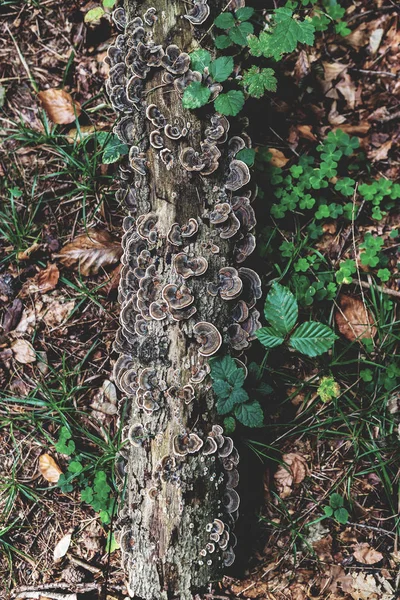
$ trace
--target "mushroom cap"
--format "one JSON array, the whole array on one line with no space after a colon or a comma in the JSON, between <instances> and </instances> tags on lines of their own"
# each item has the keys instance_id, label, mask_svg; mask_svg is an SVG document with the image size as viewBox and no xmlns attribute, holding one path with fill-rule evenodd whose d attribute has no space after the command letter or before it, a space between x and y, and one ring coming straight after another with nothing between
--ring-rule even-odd
<instances>
[{"instance_id":1,"label":"mushroom cap","mask_svg":"<svg viewBox=\"0 0 400 600\"><path fill-rule=\"evenodd\" d=\"M186 253L182 252L175 255L173 261L174 267L177 273L185 279L194 276L200 276L204 274L207 270L208 266L208 261L202 257L198 257L190 259Z\"/></svg>"},{"instance_id":2,"label":"mushroom cap","mask_svg":"<svg viewBox=\"0 0 400 600\"><path fill-rule=\"evenodd\" d=\"M177 140L187 135L187 129L184 124L182 119L178 119L174 124L170 123L166 123L164 130L166 137L173 140Z\"/></svg>"},{"instance_id":3,"label":"mushroom cap","mask_svg":"<svg viewBox=\"0 0 400 600\"><path fill-rule=\"evenodd\" d=\"M202 82L202 74L197 71L193 71L189 69L182 76L174 79L173 83L176 90L179 94L183 94L184 90L193 82L197 81L198 82Z\"/></svg>"},{"instance_id":4,"label":"mushroom cap","mask_svg":"<svg viewBox=\"0 0 400 600\"><path fill-rule=\"evenodd\" d=\"M133 118L130 116L124 116L113 129L114 132L122 142L128 145L133 145L136 139L135 130L135 124Z\"/></svg>"},{"instance_id":5,"label":"mushroom cap","mask_svg":"<svg viewBox=\"0 0 400 600\"><path fill-rule=\"evenodd\" d=\"M205 455L209 455L213 454L217 451L218 447L216 442L214 438L210 436L209 435L206 439L203 450L203 454Z\"/></svg>"},{"instance_id":6,"label":"mushroom cap","mask_svg":"<svg viewBox=\"0 0 400 600\"><path fill-rule=\"evenodd\" d=\"M222 458L224 458L230 455L233 449L234 445L232 438L228 437L224 437L224 442L221 448L219 448L218 452L218 456Z\"/></svg>"},{"instance_id":7,"label":"mushroom cap","mask_svg":"<svg viewBox=\"0 0 400 600\"><path fill-rule=\"evenodd\" d=\"M139 387L145 390L151 390L157 387L157 374L156 370L150 367L145 367L147 368L143 368L138 377L138 381Z\"/></svg>"},{"instance_id":8,"label":"mushroom cap","mask_svg":"<svg viewBox=\"0 0 400 600\"><path fill-rule=\"evenodd\" d=\"M202 321L194 325L193 330L197 340L201 345L198 351L200 355L205 356L210 356L216 353L219 349L222 343L222 337L220 333L216 327L212 324L208 322Z\"/></svg>"},{"instance_id":9,"label":"mushroom cap","mask_svg":"<svg viewBox=\"0 0 400 600\"><path fill-rule=\"evenodd\" d=\"M135 541L133 535L133 533L130 528L126 527L124 527L118 536L119 538L119 543L122 552L127 553L132 552L135 546Z\"/></svg>"},{"instance_id":10,"label":"mushroom cap","mask_svg":"<svg viewBox=\"0 0 400 600\"><path fill-rule=\"evenodd\" d=\"M229 166L230 171L227 179L225 184L225 188L231 191L236 191L245 185L250 182L250 174L249 167L242 161L233 158Z\"/></svg>"},{"instance_id":11,"label":"mushroom cap","mask_svg":"<svg viewBox=\"0 0 400 600\"><path fill-rule=\"evenodd\" d=\"M129 101L135 104L140 103L142 100L143 85L143 81L134 74L128 81L126 85L126 94Z\"/></svg>"},{"instance_id":12,"label":"mushroom cap","mask_svg":"<svg viewBox=\"0 0 400 600\"><path fill-rule=\"evenodd\" d=\"M149 313L152 318L156 320L162 320L166 318L167 316L168 308L168 304L165 302L155 301L150 304L149 309Z\"/></svg>"},{"instance_id":13,"label":"mushroom cap","mask_svg":"<svg viewBox=\"0 0 400 600\"><path fill-rule=\"evenodd\" d=\"M155 8L151 7L146 10L146 11L143 17L144 22L149 26L153 26L155 22L156 22L158 18L156 14L157 12Z\"/></svg>"},{"instance_id":14,"label":"mushroom cap","mask_svg":"<svg viewBox=\"0 0 400 600\"><path fill-rule=\"evenodd\" d=\"M239 300L238 302L233 309L231 315L234 321L241 323L247 319L249 315L249 309L247 305L243 300Z\"/></svg>"},{"instance_id":15,"label":"mushroom cap","mask_svg":"<svg viewBox=\"0 0 400 600\"><path fill-rule=\"evenodd\" d=\"M194 387L188 384L182 387L176 386L172 386L167 389L166 393L171 399L175 401L179 401L183 400L185 404L189 404L195 397Z\"/></svg>"},{"instance_id":16,"label":"mushroom cap","mask_svg":"<svg viewBox=\"0 0 400 600\"><path fill-rule=\"evenodd\" d=\"M169 148L165 148L160 151L160 156L161 160L168 170L170 170L173 166L174 162L174 158L173 154Z\"/></svg>"},{"instance_id":17,"label":"mushroom cap","mask_svg":"<svg viewBox=\"0 0 400 600\"><path fill-rule=\"evenodd\" d=\"M183 241L182 242L181 228L179 224L177 223L173 223L167 234L167 239L171 244L175 246L179 246L182 245Z\"/></svg>"},{"instance_id":18,"label":"mushroom cap","mask_svg":"<svg viewBox=\"0 0 400 600\"><path fill-rule=\"evenodd\" d=\"M188 171L200 171L205 167L205 163L202 160L200 153L196 151L190 147L186 147L188 148L183 149L179 157L181 163L184 169Z\"/></svg>"},{"instance_id":19,"label":"mushroom cap","mask_svg":"<svg viewBox=\"0 0 400 600\"><path fill-rule=\"evenodd\" d=\"M228 119L222 115L216 114L211 117L211 125L205 131L206 140L220 144L226 143L227 136L230 126Z\"/></svg>"},{"instance_id":20,"label":"mushroom cap","mask_svg":"<svg viewBox=\"0 0 400 600\"><path fill-rule=\"evenodd\" d=\"M248 256L255 250L256 244L256 240L254 235L248 232L244 237L235 244L235 258L236 262L240 264L245 261Z\"/></svg>"},{"instance_id":21,"label":"mushroom cap","mask_svg":"<svg viewBox=\"0 0 400 600\"><path fill-rule=\"evenodd\" d=\"M142 316L143 315L137 315L136 317L135 326L134 326L136 334L140 336L146 336L148 333L148 325L146 321Z\"/></svg>"},{"instance_id":22,"label":"mushroom cap","mask_svg":"<svg viewBox=\"0 0 400 600\"><path fill-rule=\"evenodd\" d=\"M117 85L110 89L109 98L112 105L115 111L120 112L127 110L132 108L132 104L127 97L126 92L124 86Z\"/></svg>"},{"instance_id":23,"label":"mushroom cap","mask_svg":"<svg viewBox=\"0 0 400 600\"><path fill-rule=\"evenodd\" d=\"M256 226L257 220L256 222L255 212L252 206L251 206L249 198L242 196L237 196L232 199L232 209L240 222L242 231L248 231L252 229Z\"/></svg>"},{"instance_id":24,"label":"mushroom cap","mask_svg":"<svg viewBox=\"0 0 400 600\"><path fill-rule=\"evenodd\" d=\"M239 136L234 136L229 140L228 145L228 151L231 156L235 156L238 152L246 147L246 146L245 142L243 138Z\"/></svg>"},{"instance_id":25,"label":"mushroom cap","mask_svg":"<svg viewBox=\"0 0 400 600\"><path fill-rule=\"evenodd\" d=\"M125 189L121 186L119 190L117 190L116 194L116 198L118 202L122 203L123 202L128 209L132 212L136 213L137 209L137 201L136 190L131 186L127 186Z\"/></svg>"},{"instance_id":26,"label":"mushroom cap","mask_svg":"<svg viewBox=\"0 0 400 600\"><path fill-rule=\"evenodd\" d=\"M132 396L136 394L137 390L137 373L132 369L128 369L119 376L116 380L119 388L128 396Z\"/></svg>"},{"instance_id":27,"label":"mushroom cap","mask_svg":"<svg viewBox=\"0 0 400 600\"><path fill-rule=\"evenodd\" d=\"M228 530L226 528L221 534L218 541L218 544L221 549L222 550L226 550L229 544L230 534Z\"/></svg>"},{"instance_id":28,"label":"mushroom cap","mask_svg":"<svg viewBox=\"0 0 400 600\"><path fill-rule=\"evenodd\" d=\"M223 498L223 503L224 507L228 513L233 513L239 508L240 502L240 498L238 493L234 489L230 488L226 488Z\"/></svg>"},{"instance_id":29,"label":"mushroom cap","mask_svg":"<svg viewBox=\"0 0 400 600\"><path fill-rule=\"evenodd\" d=\"M199 451L203 445L203 441L201 439L197 434L193 433L183 434L175 436L173 440L173 451L175 455L180 456L184 456L188 454L193 454Z\"/></svg>"},{"instance_id":30,"label":"mushroom cap","mask_svg":"<svg viewBox=\"0 0 400 600\"><path fill-rule=\"evenodd\" d=\"M208 363L204 363L206 364L200 364L194 365L191 369L191 373L190 382L195 384L200 383L206 378L210 371L210 367Z\"/></svg>"},{"instance_id":31,"label":"mushroom cap","mask_svg":"<svg viewBox=\"0 0 400 600\"><path fill-rule=\"evenodd\" d=\"M249 337L249 341L253 341L256 337L255 332L262 327L261 323L259 319L260 315L259 310L253 309L248 317L245 321L241 323L241 327L248 333Z\"/></svg>"},{"instance_id":32,"label":"mushroom cap","mask_svg":"<svg viewBox=\"0 0 400 600\"><path fill-rule=\"evenodd\" d=\"M154 126L161 129L162 128L167 124L166 118L164 116L154 103L147 106L146 113L146 117L151 121Z\"/></svg>"},{"instance_id":33,"label":"mushroom cap","mask_svg":"<svg viewBox=\"0 0 400 600\"><path fill-rule=\"evenodd\" d=\"M122 326L125 330L133 335L135 334L135 322L137 313L137 309L136 302L131 298L125 302L121 309L120 316L120 322Z\"/></svg>"},{"instance_id":34,"label":"mushroom cap","mask_svg":"<svg viewBox=\"0 0 400 600\"><path fill-rule=\"evenodd\" d=\"M255 305L256 301L260 299L262 295L262 291L261 280L258 274L254 270L247 267L242 267L238 269L238 273L243 282L243 298L250 309Z\"/></svg>"},{"instance_id":35,"label":"mushroom cap","mask_svg":"<svg viewBox=\"0 0 400 600\"><path fill-rule=\"evenodd\" d=\"M229 239L235 235L239 231L240 227L240 220L236 217L235 213L231 212L228 216L228 218L219 229L219 234L221 239Z\"/></svg>"},{"instance_id":36,"label":"mushroom cap","mask_svg":"<svg viewBox=\"0 0 400 600\"><path fill-rule=\"evenodd\" d=\"M141 423L135 423L129 428L127 438L132 445L136 447L141 447L146 437L144 428Z\"/></svg>"},{"instance_id":37,"label":"mushroom cap","mask_svg":"<svg viewBox=\"0 0 400 600\"><path fill-rule=\"evenodd\" d=\"M207 0L193 0L193 6L187 13L184 17L188 20L194 25L199 25L204 23L207 19L210 13L210 8L207 3Z\"/></svg>"},{"instance_id":38,"label":"mushroom cap","mask_svg":"<svg viewBox=\"0 0 400 600\"><path fill-rule=\"evenodd\" d=\"M235 350L242 350L249 346L249 335L238 323L234 323L228 327L229 345Z\"/></svg>"},{"instance_id":39,"label":"mushroom cap","mask_svg":"<svg viewBox=\"0 0 400 600\"><path fill-rule=\"evenodd\" d=\"M180 310L189 306L194 302L194 298L189 289L185 285L179 286L175 284L167 284L162 291L162 297L167 303L170 309Z\"/></svg>"},{"instance_id":40,"label":"mushroom cap","mask_svg":"<svg viewBox=\"0 0 400 600\"><path fill-rule=\"evenodd\" d=\"M188 54L180 51L179 47L173 44L166 47L164 58L162 58L162 63L165 68L171 73L175 75L181 75L185 73L189 68L190 62L190 58Z\"/></svg>"},{"instance_id":41,"label":"mushroom cap","mask_svg":"<svg viewBox=\"0 0 400 600\"><path fill-rule=\"evenodd\" d=\"M151 243L155 243L157 240L157 235L156 224L158 220L157 214L153 212L142 215L140 215L137 220L137 232L139 236L143 239L147 240Z\"/></svg>"},{"instance_id":42,"label":"mushroom cap","mask_svg":"<svg viewBox=\"0 0 400 600\"><path fill-rule=\"evenodd\" d=\"M229 471L226 471L226 487L229 488L235 488L238 486L239 482L239 473L237 469L233 469Z\"/></svg>"},{"instance_id":43,"label":"mushroom cap","mask_svg":"<svg viewBox=\"0 0 400 600\"><path fill-rule=\"evenodd\" d=\"M105 59L106 64L109 64L110 67L112 67L119 63L123 62L124 57L123 50L115 45L110 45L107 51L107 55Z\"/></svg>"},{"instance_id":44,"label":"mushroom cap","mask_svg":"<svg viewBox=\"0 0 400 600\"><path fill-rule=\"evenodd\" d=\"M160 132L160 130L156 129L150 133L149 139L150 143L151 146L156 149L162 149L164 146L164 141Z\"/></svg>"},{"instance_id":45,"label":"mushroom cap","mask_svg":"<svg viewBox=\"0 0 400 600\"><path fill-rule=\"evenodd\" d=\"M112 19L118 29L123 31L125 29L127 22L125 10L121 7L117 7L112 13Z\"/></svg>"},{"instance_id":46,"label":"mushroom cap","mask_svg":"<svg viewBox=\"0 0 400 600\"><path fill-rule=\"evenodd\" d=\"M235 554L232 548L230 546L228 549L224 551L222 556L223 562L223 566L227 568L231 566L232 566L235 560Z\"/></svg>"},{"instance_id":47,"label":"mushroom cap","mask_svg":"<svg viewBox=\"0 0 400 600\"><path fill-rule=\"evenodd\" d=\"M110 68L108 76L111 88L117 85L123 86L125 83L125 65L122 61Z\"/></svg>"},{"instance_id":48,"label":"mushroom cap","mask_svg":"<svg viewBox=\"0 0 400 600\"><path fill-rule=\"evenodd\" d=\"M137 146L131 146L129 153L129 161L130 165L135 171L141 175L146 175L146 160L143 154L142 154Z\"/></svg>"},{"instance_id":49,"label":"mushroom cap","mask_svg":"<svg viewBox=\"0 0 400 600\"><path fill-rule=\"evenodd\" d=\"M162 59L164 55L164 51L161 45L150 44L146 44L142 42L139 42L136 49L138 58L138 60L144 63L149 67L160 67Z\"/></svg>"},{"instance_id":50,"label":"mushroom cap","mask_svg":"<svg viewBox=\"0 0 400 600\"><path fill-rule=\"evenodd\" d=\"M129 34L129 39L128 43L132 48L136 49L138 43L144 40L146 33L143 27L143 22L140 18L136 18L127 25L126 30Z\"/></svg>"},{"instance_id":51,"label":"mushroom cap","mask_svg":"<svg viewBox=\"0 0 400 600\"><path fill-rule=\"evenodd\" d=\"M210 221L210 223L214 225L223 223L227 220L230 213L232 209L230 204L226 202L222 202L224 203L219 203L215 205L212 211L207 215Z\"/></svg>"},{"instance_id":52,"label":"mushroom cap","mask_svg":"<svg viewBox=\"0 0 400 600\"><path fill-rule=\"evenodd\" d=\"M215 142L211 143L206 141L200 144L202 150L201 155L201 159L204 164L204 168L202 170L202 175L206 176L209 175L218 169L219 165L218 159L220 158L221 154Z\"/></svg>"},{"instance_id":53,"label":"mushroom cap","mask_svg":"<svg viewBox=\"0 0 400 600\"><path fill-rule=\"evenodd\" d=\"M197 233L199 227L198 222L195 218L190 218L187 223L182 226L181 229L181 233L183 237L191 237L196 233Z\"/></svg>"}]
</instances>

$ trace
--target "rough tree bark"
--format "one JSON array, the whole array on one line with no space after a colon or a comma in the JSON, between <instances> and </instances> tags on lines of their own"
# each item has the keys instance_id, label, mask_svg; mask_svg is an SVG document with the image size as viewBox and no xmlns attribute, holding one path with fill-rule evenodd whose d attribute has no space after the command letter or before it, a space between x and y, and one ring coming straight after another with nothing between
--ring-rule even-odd
<instances>
[{"instance_id":1,"label":"rough tree bark","mask_svg":"<svg viewBox=\"0 0 400 600\"><path fill-rule=\"evenodd\" d=\"M232 529L239 510L237 452L231 440L217 423L209 374L208 358L219 351L239 354L252 339L259 320L254 305L260 294L260 281L255 272L241 265L254 248L254 212L250 203L252 196L248 167L234 155L250 141L244 136L234 135L235 124L207 109L197 113L183 109L181 97L186 86L202 76L190 70L189 52L208 44L207 28L226 5L222 0L215 0L210 8L205 0L186 2L179 0L125 0L125 6L116 10L113 18L122 31L108 53L109 72L108 91L115 109L120 113L115 132L130 148L129 161L120 168L120 188L116 196L129 212L124 221L122 272L120 288L121 324L114 347L120 355L115 365L115 378L126 399L125 434L127 441L120 465L126 476L121 496L119 535L130 595L145 600L177 598L186 600L218 578L234 559L235 538ZM222 89L203 78L203 84L211 86L214 97ZM229 10L244 4L231 0Z\"/></svg>"}]
</instances>

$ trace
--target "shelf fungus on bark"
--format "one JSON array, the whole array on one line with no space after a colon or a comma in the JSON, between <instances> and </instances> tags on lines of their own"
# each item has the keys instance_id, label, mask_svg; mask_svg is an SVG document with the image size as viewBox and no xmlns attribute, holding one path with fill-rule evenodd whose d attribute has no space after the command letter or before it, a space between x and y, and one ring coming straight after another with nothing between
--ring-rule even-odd
<instances>
[{"instance_id":1,"label":"shelf fungus on bark","mask_svg":"<svg viewBox=\"0 0 400 600\"><path fill-rule=\"evenodd\" d=\"M205 590L209 582L217 580L233 562L236 540L233 530L240 502L236 489L239 482L237 449L218 423L210 375L210 358L222 350L238 357L254 337L260 317L255 305L261 294L261 281L256 273L242 264L255 248L255 215L251 202L255 192L247 165L235 157L240 150L252 146L245 134L236 135L238 126L205 106L201 114L183 109L181 95L193 80L209 87L212 98L221 92L221 84L213 82L208 74L191 70L189 53L193 50L193 24L198 35L206 34L205 21L216 17L225 7L224 1L191 0L185 4L160 0L124 0L125 12L118 8L113 18L121 32L107 52L109 78L106 87L113 107L119 116L113 132L130 148L118 170L117 205L128 213L123 222L121 277L118 298L121 304L120 325L113 347L119 355L114 366L114 378L124 397L123 447L118 458L121 492L118 530L129 595L141 600L192 600L194 594ZM242 5L242 0L233 0L229 10ZM246 366L235 358L246 373Z\"/></svg>"}]
</instances>

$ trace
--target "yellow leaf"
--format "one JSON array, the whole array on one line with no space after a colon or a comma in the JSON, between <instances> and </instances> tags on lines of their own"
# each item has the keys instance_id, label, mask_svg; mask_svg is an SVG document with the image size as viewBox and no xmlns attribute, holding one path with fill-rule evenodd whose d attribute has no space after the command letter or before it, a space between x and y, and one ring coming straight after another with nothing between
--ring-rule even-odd
<instances>
[{"instance_id":1,"label":"yellow leaf","mask_svg":"<svg viewBox=\"0 0 400 600\"><path fill-rule=\"evenodd\" d=\"M45 480L51 483L57 483L62 472L60 468L53 458L48 454L44 454L39 457L39 470L41 474Z\"/></svg>"},{"instance_id":2,"label":"yellow leaf","mask_svg":"<svg viewBox=\"0 0 400 600\"><path fill-rule=\"evenodd\" d=\"M39 99L50 120L56 124L68 124L74 122L77 117L81 114L81 108L79 103L73 100L72 96L64 90L51 88L43 91L38 94Z\"/></svg>"}]
</instances>

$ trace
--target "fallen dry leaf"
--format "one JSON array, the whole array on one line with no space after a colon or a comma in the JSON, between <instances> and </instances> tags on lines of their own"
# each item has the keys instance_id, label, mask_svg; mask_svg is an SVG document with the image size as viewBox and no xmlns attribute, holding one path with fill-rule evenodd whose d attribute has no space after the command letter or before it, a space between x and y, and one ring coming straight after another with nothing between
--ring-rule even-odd
<instances>
[{"instance_id":1,"label":"fallen dry leaf","mask_svg":"<svg viewBox=\"0 0 400 600\"><path fill-rule=\"evenodd\" d=\"M73 300L67 302L63 302L59 300L54 300L47 305L44 311L42 316L43 320L48 327L52 328L61 325L65 321L66 321L75 306L75 301Z\"/></svg>"},{"instance_id":2,"label":"fallen dry leaf","mask_svg":"<svg viewBox=\"0 0 400 600\"><path fill-rule=\"evenodd\" d=\"M66 136L65 136L67 141L72 144L76 143L80 143L92 135L99 129L92 125L87 125L80 127L79 132L76 128L70 129Z\"/></svg>"},{"instance_id":3,"label":"fallen dry leaf","mask_svg":"<svg viewBox=\"0 0 400 600\"><path fill-rule=\"evenodd\" d=\"M350 593L352 600L394 600L395 597L394 592L389 582L381 578L381 583L383 587L377 583L373 575L360 572L360 573L352 575L353 579L352 589Z\"/></svg>"},{"instance_id":4,"label":"fallen dry leaf","mask_svg":"<svg viewBox=\"0 0 400 600\"><path fill-rule=\"evenodd\" d=\"M53 556L54 561L56 562L62 558L67 552L69 548L71 541L71 534L65 534L60 540L57 544L54 549Z\"/></svg>"},{"instance_id":5,"label":"fallen dry leaf","mask_svg":"<svg viewBox=\"0 0 400 600\"><path fill-rule=\"evenodd\" d=\"M285 156L283 152L278 149L274 148L269 148L268 150L272 157L270 160L270 164L273 166L281 168L285 166L289 159Z\"/></svg>"},{"instance_id":6,"label":"fallen dry leaf","mask_svg":"<svg viewBox=\"0 0 400 600\"><path fill-rule=\"evenodd\" d=\"M51 483L57 483L62 472L61 468L58 465L54 459L48 454L44 454L39 457L39 470L41 474L45 480Z\"/></svg>"},{"instance_id":7,"label":"fallen dry leaf","mask_svg":"<svg viewBox=\"0 0 400 600\"><path fill-rule=\"evenodd\" d=\"M336 89L338 89L345 99L348 107L354 110L356 101L356 89L355 84L347 72L343 74L343 75L340 81L335 85Z\"/></svg>"},{"instance_id":8,"label":"fallen dry leaf","mask_svg":"<svg viewBox=\"0 0 400 600\"><path fill-rule=\"evenodd\" d=\"M383 555L379 552L374 549L367 543L358 544L353 553L353 555L358 562L369 565L374 564L383 560Z\"/></svg>"},{"instance_id":9,"label":"fallen dry leaf","mask_svg":"<svg viewBox=\"0 0 400 600\"><path fill-rule=\"evenodd\" d=\"M311 141L317 141L316 137L312 131L312 126L310 125L297 125L296 128L299 133L300 136Z\"/></svg>"},{"instance_id":10,"label":"fallen dry leaf","mask_svg":"<svg viewBox=\"0 0 400 600\"><path fill-rule=\"evenodd\" d=\"M36 355L33 347L29 341L23 339L19 339L12 343L12 349L15 358L19 363L23 364L27 364L32 363L36 361Z\"/></svg>"},{"instance_id":11,"label":"fallen dry leaf","mask_svg":"<svg viewBox=\"0 0 400 600\"><path fill-rule=\"evenodd\" d=\"M72 96L64 90L51 88L43 91L38 94L38 97L43 107L51 121L56 124L68 124L74 122L76 118L81 114L81 108L79 103L73 100Z\"/></svg>"},{"instance_id":12,"label":"fallen dry leaf","mask_svg":"<svg viewBox=\"0 0 400 600\"><path fill-rule=\"evenodd\" d=\"M338 308L335 313L335 318L338 329L343 336L350 341L360 340L366 338L373 338L377 332L377 328L373 325L374 319L372 315L366 308L361 298L342 294L339 298L338 304Z\"/></svg>"},{"instance_id":13,"label":"fallen dry leaf","mask_svg":"<svg viewBox=\"0 0 400 600\"><path fill-rule=\"evenodd\" d=\"M122 252L121 244L113 238L109 232L105 230L91 229L87 234L79 235L71 242L65 245L61 250L58 256L63 264L67 267L80 270L81 275L85 276L96 275L100 269L105 267L118 261L121 256Z\"/></svg>"},{"instance_id":14,"label":"fallen dry leaf","mask_svg":"<svg viewBox=\"0 0 400 600\"><path fill-rule=\"evenodd\" d=\"M25 250L18 253L17 254L17 258L19 261L23 261L28 260L32 253L33 253L40 248L40 244L35 242L35 243Z\"/></svg>"},{"instance_id":15,"label":"fallen dry leaf","mask_svg":"<svg viewBox=\"0 0 400 600\"><path fill-rule=\"evenodd\" d=\"M394 141L393 137L385 142L376 149L369 152L368 154L368 158L369 158L374 162L384 160L388 158L388 154L390 150L392 147Z\"/></svg>"},{"instance_id":16,"label":"fallen dry leaf","mask_svg":"<svg viewBox=\"0 0 400 600\"><path fill-rule=\"evenodd\" d=\"M27 295L39 292L41 293L45 293L54 289L57 285L59 278L59 270L56 264L49 264L46 269L39 271L32 279L27 281L23 286L21 292L21 297L26 297Z\"/></svg>"},{"instance_id":17,"label":"fallen dry leaf","mask_svg":"<svg viewBox=\"0 0 400 600\"><path fill-rule=\"evenodd\" d=\"M305 457L297 453L290 453L282 455L283 464L279 465L274 477L278 492L281 498L288 497L291 493L293 484L298 484L302 482L308 473L308 469Z\"/></svg>"},{"instance_id":18,"label":"fallen dry leaf","mask_svg":"<svg viewBox=\"0 0 400 600\"><path fill-rule=\"evenodd\" d=\"M9 333L10 331L14 330L20 321L22 315L23 307L21 300L17 298L13 301L12 305L8 307L4 315L2 328L5 333Z\"/></svg>"}]
</instances>

